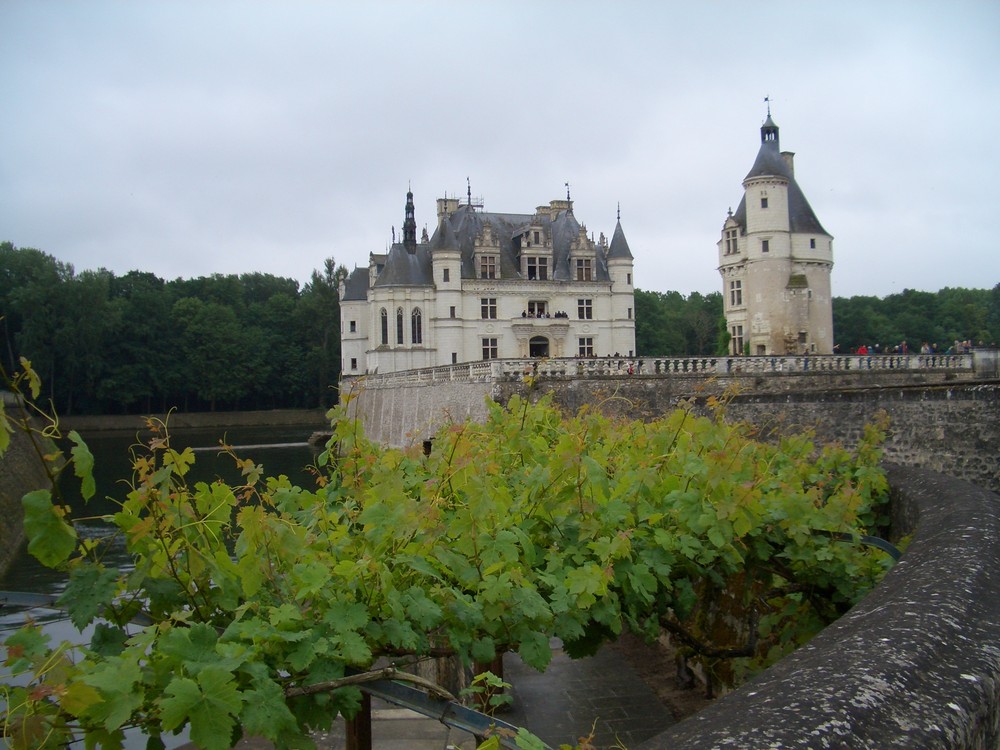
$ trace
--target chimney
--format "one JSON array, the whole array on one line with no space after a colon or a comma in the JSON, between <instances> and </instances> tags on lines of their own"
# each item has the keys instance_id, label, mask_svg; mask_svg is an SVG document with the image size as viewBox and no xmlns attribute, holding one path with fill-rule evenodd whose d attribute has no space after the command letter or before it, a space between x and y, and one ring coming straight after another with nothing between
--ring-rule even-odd
<instances>
[{"instance_id":1,"label":"chimney","mask_svg":"<svg viewBox=\"0 0 1000 750\"><path fill-rule=\"evenodd\" d=\"M794 152L785 151L780 153L781 154L790 172L792 177L794 178Z\"/></svg>"}]
</instances>

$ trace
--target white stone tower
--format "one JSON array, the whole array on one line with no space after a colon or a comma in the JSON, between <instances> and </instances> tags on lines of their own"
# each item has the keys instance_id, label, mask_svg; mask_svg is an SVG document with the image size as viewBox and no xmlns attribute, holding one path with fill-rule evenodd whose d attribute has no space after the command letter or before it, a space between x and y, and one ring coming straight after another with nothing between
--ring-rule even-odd
<instances>
[{"instance_id":1,"label":"white stone tower","mask_svg":"<svg viewBox=\"0 0 1000 750\"><path fill-rule=\"evenodd\" d=\"M723 280L724 311L730 336L730 353L737 355L830 354L833 349L831 274L833 265L831 236L824 230L795 180L793 153L780 151L778 129L768 110L767 118L761 129L761 144L755 163L743 181L744 194L735 214L730 209L718 246L719 270Z\"/></svg>"}]
</instances>

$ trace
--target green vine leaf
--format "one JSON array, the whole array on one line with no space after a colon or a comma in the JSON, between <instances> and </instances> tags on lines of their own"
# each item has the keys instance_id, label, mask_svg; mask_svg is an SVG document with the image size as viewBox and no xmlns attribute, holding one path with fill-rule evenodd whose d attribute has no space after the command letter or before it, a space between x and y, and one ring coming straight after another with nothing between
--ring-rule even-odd
<instances>
[{"instance_id":1,"label":"green vine leaf","mask_svg":"<svg viewBox=\"0 0 1000 750\"><path fill-rule=\"evenodd\" d=\"M77 542L76 530L65 521L65 509L52 504L51 490L37 490L23 495L22 504L25 513L24 524L25 532L28 539L28 551L45 566L55 568L65 562L75 549Z\"/></svg>"},{"instance_id":2,"label":"green vine leaf","mask_svg":"<svg viewBox=\"0 0 1000 750\"><path fill-rule=\"evenodd\" d=\"M65 607L74 625L81 630L93 622L107 605L111 604L118 588L119 570L112 568L105 568L102 564L85 562L73 567L70 572L69 581L65 590L58 600L58 604Z\"/></svg>"},{"instance_id":3,"label":"green vine leaf","mask_svg":"<svg viewBox=\"0 0 1000 750\"><path fill-rule=\"evenodd\" d=\"M90 450L77 431L73 430L67 435L74 444L71 453L73 460L74 472L75 476L81 479L81 495L85 501L90 500L96 492L96 486L93 474L94 464L94 457Z\"/></svg>"},{"instance_id":4,"label":"green vine leaf","mask_svg":"<svg viewBox=\"0 0 1000 750\"><path fill-rule=\"evenodd\" d=\"M160 701L162 726L167 731L175 730L190 722L192 741L205 750L228 750L237 717L243 705L243 698L236 688L232 674L219 667L207 667L198 674L197 680L184 677L176 677L166 686L163 697Z\"/></svg>"}]
</instances>

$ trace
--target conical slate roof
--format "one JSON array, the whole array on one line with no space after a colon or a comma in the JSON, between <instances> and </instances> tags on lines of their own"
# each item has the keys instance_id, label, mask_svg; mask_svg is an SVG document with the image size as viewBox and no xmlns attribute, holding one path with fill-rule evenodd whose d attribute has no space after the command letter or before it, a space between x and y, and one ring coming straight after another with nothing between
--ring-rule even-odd
<instances>
[{"instance_id":1,"label":"conical slate roof","mask_svg":"<svg viewBox=\"0 0 1000 750\"><path fill-rule=\"evenodd\" d=\"M616 225L609 248L607 255L609 259L617 258L628 259L633 259L630 249L619 220Z\"/></svg>"},{"instance_id":2,"label":"conical slate roof","mask_svg":"<svg viewBox=\"0 0 1000 750\"><path fill-rule=\"evenodd\" d=\"M762 142L753 166L744 179L744 182L753 178L765 176L783 177L788 183L788 195L789 227L791 232L800 233L827 234L815 214L797 183L791 168L779 149L778 128L769 115L767 120L761 128ZM746 207L745 194L733 216L742 230L746 232Z\"/></svg>"}]
</instances>

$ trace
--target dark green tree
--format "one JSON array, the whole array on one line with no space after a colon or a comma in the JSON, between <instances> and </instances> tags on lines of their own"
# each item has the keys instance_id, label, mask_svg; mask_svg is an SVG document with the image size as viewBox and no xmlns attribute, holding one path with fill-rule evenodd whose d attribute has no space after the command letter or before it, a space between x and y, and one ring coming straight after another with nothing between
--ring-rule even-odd
<instances>
[{"instance_id":1,"label":"dark green tree","mask_svg":"<svg viewBox=\"0 0 1000 750\"><path fill-rule=\"evenodd\" d=\"M326 408L336 403L341 360L340 331L339 285L348 270L343 266L337 266L333 258L327 258L322 271L314 271L301 296L297 318L299 324L306 333L308 343L305 353L306 370L310 377L311 405Z\"/></svg>"}]
</instances>

